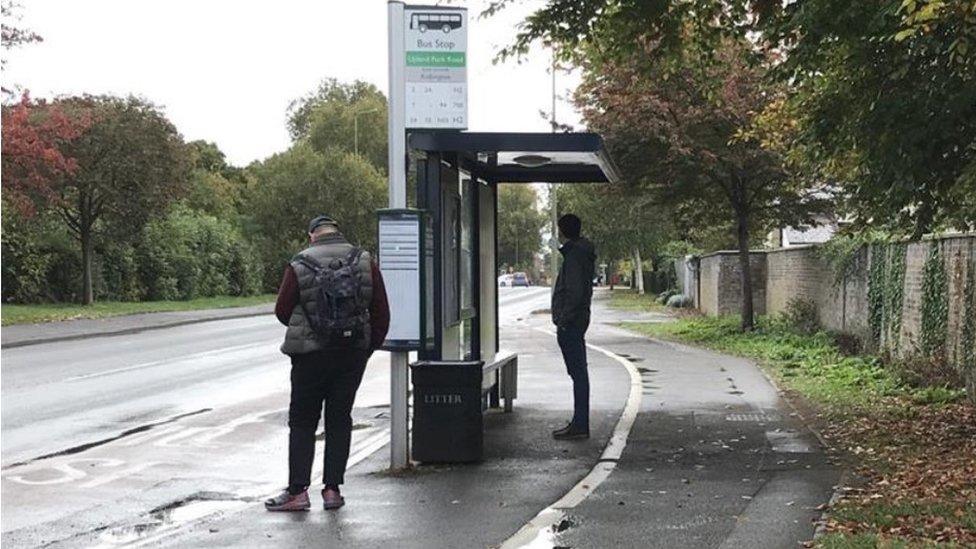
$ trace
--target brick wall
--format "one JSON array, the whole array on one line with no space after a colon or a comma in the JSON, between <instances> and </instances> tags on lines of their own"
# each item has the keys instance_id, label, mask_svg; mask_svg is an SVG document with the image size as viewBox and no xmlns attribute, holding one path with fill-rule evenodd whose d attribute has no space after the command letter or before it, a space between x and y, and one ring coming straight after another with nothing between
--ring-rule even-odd
<instances>
[{"instance_id":1,"label":"brick wall","mask_svg":"<svg viewBox=\"0 0 976 549\"><path fill-rule=\"evenodd\" d=\"M700 262L701 292L699 308L706 314L715 315L737 314L740 310L742 301L741 280L741 271L738 253L733 251L721 251L702 256ZM750 264L752 272L753 296L753 306L756 314L766 314L766 252L750 252Z\"/></svg>"},{"instance_id":2,"label":"brick wall","mask_svg":"<svg viewBox=\"0 0 976 549\"><path fill-rule=\"evenodd\" d=\"M790 301L799 298L815 303L821 325L828 330L852 334L867 342L871 340L870 309L868 301L870 265L872 261L886 261L885 257L873 258L868 247L859 251L850 273L845 277L838 277L820 257L816 245L751 253L755 292L754 303L757 314L777 314L786 310ZM921 328L924 270L932 246L940 246L948 280L948 322L946 350L950 362L962 371L970 386L970 394L976 399L976 366L964 364L962 333L967 311L964 296L966 281L976 275L976 235L970 234L908 243L905 252L905 269L900 333L897 339L881 342L893 355L905 358L919 353ZM701 256L701 283L700 310L709 315L739 314L741 290L737 254L731 250ZM974 310L976 304L971 304L968 311Z\"/></svg>"}]
</instances>

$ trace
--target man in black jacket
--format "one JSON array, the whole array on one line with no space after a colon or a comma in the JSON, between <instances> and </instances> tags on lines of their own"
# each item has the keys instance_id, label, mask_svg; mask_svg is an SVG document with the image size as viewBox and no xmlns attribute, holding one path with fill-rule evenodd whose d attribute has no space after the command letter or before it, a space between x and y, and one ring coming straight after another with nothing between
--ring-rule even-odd
<instances>
[{"instance_id":1,"label":"man in black jacket","mask_svg":"<svg viewBox=\"0 0 976 549\"><path fill-rule=\"evenodd\" d=\"M586 347L584 337L589 324L596 254L593 244L581 236L581 220L573 214L567 214L558 219L559 236L562 243L560 250L563 260L553 291L551 311L553 321L557 328L557 340L563 355L567 370L573 382L574 412L572 420L566 427L553 432L554 438L562 440L589 438L589 383L587 369Z\"/></svg>"}]
</instances>

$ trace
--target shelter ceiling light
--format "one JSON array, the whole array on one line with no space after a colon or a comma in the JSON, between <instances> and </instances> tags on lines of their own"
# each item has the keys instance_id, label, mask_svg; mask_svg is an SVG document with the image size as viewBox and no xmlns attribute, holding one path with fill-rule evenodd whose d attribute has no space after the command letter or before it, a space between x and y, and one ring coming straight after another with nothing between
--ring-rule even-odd
<instances>
[{"instance_id":1,"label":"shelter ceiling light","mask_svg":"<svg viewBox=\"0 0 976 549\"><path fill-rule=\"evenodd\" d=\"M528 154L515 157L513 160L518 164L524 167L532 168L546 165L551 162L551 158L545 156L533 154Z\"/></svg>"}]
</instances>

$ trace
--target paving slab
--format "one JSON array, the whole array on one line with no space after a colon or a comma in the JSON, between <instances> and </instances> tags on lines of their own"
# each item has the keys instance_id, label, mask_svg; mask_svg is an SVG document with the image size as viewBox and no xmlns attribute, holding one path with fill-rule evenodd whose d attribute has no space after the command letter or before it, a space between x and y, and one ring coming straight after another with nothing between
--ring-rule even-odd
<instances>
[{"instance_id":1,"label":"paving slab","mask_svg":"<svg viewBox=\"0 0 976 549\"><path fill-rule=\"evenodd\" d=\"M643 402L627 445L614 473L581 505L568 511L559 531L549 536L553 547L652 547L791 548L813 537L820 506L828 501L841 473L829 463L815 435L803 425L756 366L748 360L639 337L612 326L597 325L589 338L612 351L626 356L637 365L643 380Z\"/></svg>"}]
</instances>

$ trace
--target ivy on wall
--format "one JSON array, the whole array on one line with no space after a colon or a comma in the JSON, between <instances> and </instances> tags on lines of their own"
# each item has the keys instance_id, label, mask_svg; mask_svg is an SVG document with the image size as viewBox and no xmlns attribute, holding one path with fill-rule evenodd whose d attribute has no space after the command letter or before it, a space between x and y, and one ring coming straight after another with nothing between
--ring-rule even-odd
<instances>
[{"instance_id":1,"label":"ivy on wall","mask_svg":"<svg viewBox=\"0 0 976 549\"><path fill-rule=\"evenodd\" d=\"M902 322L906 265L907 244L899 242L888 245L888 267L885 285L886 302L885 306L888 334L887 338L888 346L894 349L898 347Z\"/></svg>"},{"instance_id":2,"label":"ivy on wall","mask_svg":"<svg viewBox=\"0 0 976 549\"><path fill-rule=\"evenodd\" d=\"M960 369L965 375L968 371L968 377L976 388L976 257L971 246L970 255L971 260L967 270L967 278L963 293L964 297L963 309L964 313L960 337L960 350L958 354L960 365Z\"/></svg>"},{"instance_id":3,"label":"ivy on wall","mask_svg":"<svg viewBox=\"0 0 976 549\"><path fill-rule=\"evenodd\" d=\"M944 358L948 326L948 278L941 251L942 243L934 240L930 245L929 253L924 266L923 277L921 310L922 314L921 333L921 349L926 355L936 358Z\"/></svg>"},{"instance_id":4,"label":"ivy on wall","mask_svg":"<svg viewBox=\"0 0 976 549\"><path fill-rule=\"evenodd\" d=\"M870 244L870 264L868 272L868 319L871 332L872 341L876 346L880 346L885 317L885 299L884 285L886 272L884 256L886 255L886 246L881 243Z\"/></svg>"},{"instance_id":5,"label":"ivy on wall","mask_svg":"<svg viewBox=\"0 0 976 549\"><path fill-rule=\"evenodd\" d=\"M870 245L870 266L868 272L868 317L873 342L878 348L897 349L900 339L903 310L907 247L904 242L884 243L879 242Z\"/></svg>"}]
</instances>

